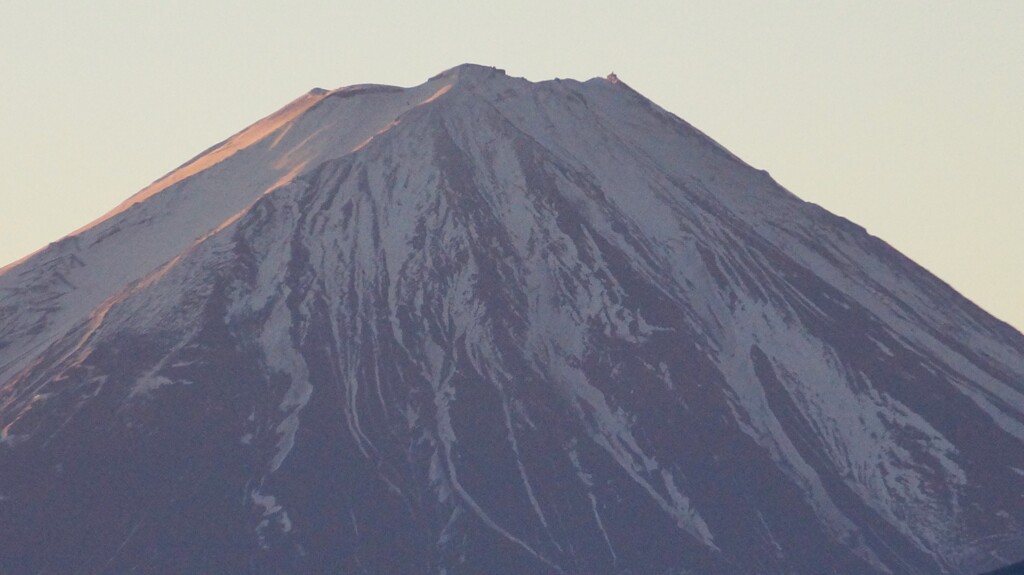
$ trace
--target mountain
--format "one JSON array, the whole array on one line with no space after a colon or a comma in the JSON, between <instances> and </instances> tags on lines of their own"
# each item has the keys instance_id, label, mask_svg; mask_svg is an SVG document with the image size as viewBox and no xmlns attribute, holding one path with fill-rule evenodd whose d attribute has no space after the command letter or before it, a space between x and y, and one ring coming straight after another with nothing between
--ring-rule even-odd
<instances>
[{"instance_id":1,"label":"mountain","mask_svg":"<svg viewBox=\"0 0 1024 575\"><path fill-rule=\"evenodd\" d=\"M0 272L0 571L7 573L161 573L970 574L1024 559L1024 338L862 228L796 197L694 128L650 102L617 78L532 83L491 68L464 64L413 88L367 85L311 92L190 161L85 228Z\"/></svg>"}]
</instances>

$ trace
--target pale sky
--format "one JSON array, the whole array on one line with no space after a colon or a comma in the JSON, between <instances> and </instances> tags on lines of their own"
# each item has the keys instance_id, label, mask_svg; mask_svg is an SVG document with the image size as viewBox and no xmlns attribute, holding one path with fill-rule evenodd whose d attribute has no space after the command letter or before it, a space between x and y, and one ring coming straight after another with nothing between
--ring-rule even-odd
<instances>
[{"instance_id":1,"label":"pale sky","mask_svg":"<svg viewBox=\"0 0 1024 575\"><path fill-rule=\"evenodd\" d=\"M766 169L790 191L866 227L998 317L1024 330L1024 31L1024 0L700 1L518 0L514 2L276 1L114 1L0 0L0 267L82 226L184 161L316 86L333 88L356 83L419 84L436 73L465 61L496 66L534 81L558 77L584 79L612 72L660 105L690 122L755 167Z\"/></svg>"}]
</instances>

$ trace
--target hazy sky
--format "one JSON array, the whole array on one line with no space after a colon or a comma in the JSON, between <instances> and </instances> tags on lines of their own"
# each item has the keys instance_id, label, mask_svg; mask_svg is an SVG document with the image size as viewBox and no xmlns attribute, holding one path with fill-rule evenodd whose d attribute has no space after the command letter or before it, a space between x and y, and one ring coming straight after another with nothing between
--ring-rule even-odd
<instances>
[{"instance_id":1,"label":"hazy sky","mask_svg":"<svg viewBox=\"0 0 1024 575\"><path fill-rule=\"evenodd\" d=\"M1024 0L922 1L586 1L520 0L512 2L277 1L93 1L0 0L0 266L16 259L85 224L179 164L315 86L331 88L366 82L411 86L463 61L494 65L531 80L603 76L612 71L654 101L697 126L751 164L767 170L792 192L862 225L926 267L997 316L1024 330Z\"/></svg>"}]
</instances>

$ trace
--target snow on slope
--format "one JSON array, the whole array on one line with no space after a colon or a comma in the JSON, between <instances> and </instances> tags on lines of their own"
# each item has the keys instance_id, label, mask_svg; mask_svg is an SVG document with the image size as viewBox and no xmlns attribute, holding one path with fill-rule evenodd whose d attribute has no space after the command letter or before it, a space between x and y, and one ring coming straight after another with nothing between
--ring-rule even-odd
<instances>
[{"instance_id":1,"label":"snow on slope","mask_svg":"<svg viewBox=\"0 0 1024 575\"><path fill-rule=\"evenodd\" d=\"M232 219L262 195L293 180L328 159L344 156L392 127L402 114L428 100L451 84L448 78L438 78L408 90L387 86L359 85L332 91L314 90L164 176L101 218L31 256L0 270L0 317L5 325L0 341L0 379L6 378L23 366L29 355L42 349L110 297L185 251L192 244Z\"/></svg>"}]
</instances>

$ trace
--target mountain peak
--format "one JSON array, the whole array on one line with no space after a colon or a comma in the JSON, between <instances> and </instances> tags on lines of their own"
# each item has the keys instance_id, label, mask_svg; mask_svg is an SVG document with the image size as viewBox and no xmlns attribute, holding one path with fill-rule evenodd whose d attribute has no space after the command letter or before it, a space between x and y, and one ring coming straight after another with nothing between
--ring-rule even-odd
<instances>
[{"instance_id":1,"label":"mountain peak","mask_svg":"<svg viewBox=\"0 0 1024 575\"><path fill-rule=\"evenodd\" d=\"M496 77L505 75L505 70L490 66L481 65L472 63L464 63L446 70L430 78L432 80L440 78L472 78L483 79Z\"/></svg>"}]
</instances>

